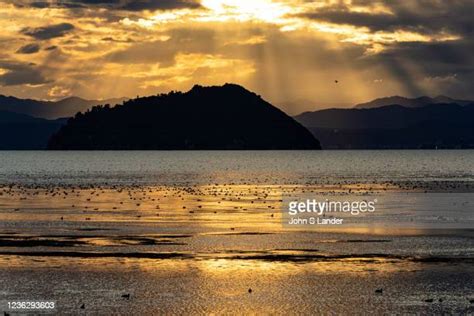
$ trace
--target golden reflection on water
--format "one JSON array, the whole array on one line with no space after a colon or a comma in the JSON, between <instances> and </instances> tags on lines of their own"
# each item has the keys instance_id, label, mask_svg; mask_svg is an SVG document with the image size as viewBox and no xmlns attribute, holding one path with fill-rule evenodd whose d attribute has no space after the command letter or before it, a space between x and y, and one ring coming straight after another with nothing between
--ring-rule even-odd
<instances>
[{"instance_id":1,"label":"golden reflection on water","mask_svg":"<svg viewBox=\"0 0 474 316\"><path fill-rule=\"evenodd\" d=\"M283 229L281 222L280 206L283 193L320 192L348 189L344 186L316 187L296 185L204 185L195 187L182 187L164 186L156 187L79 189L75 188L6 188L0 189L0 218L4 226L2 233L12 233L16 236L26 235L31 225L46 224L32 230L36 236L74 234L73 240L83 243L62 249L56 246L41 248L24 247L23 249L38 251L49 250L87 251L102 252L112 251L159 252L185 252L193 255L193 267L207 273L239 273L269 269L288 274L301 270L300 265L281 259L280 255L301 255L296 253L277 251L280 239L298 249L301 245L311 247L315 246L314 235L292 237L293 231ZM399 264L383 258L354 258L331 260L311 260L303 263L315 271L388 271L401 268ZM344 227L320 229L321 232L338 232L346 234L377 235L404 234L423 234L423 230L399 230L388 227ZM161 260L103 258L108 264L130 262L142 269L151 269L164 264ZM63 259L49 256L45 261L62 265L73 259ZM253 260L250 250L266 252L269 248L269 255ZM167 262L176 269L184 263L178 259L168 258ZM74 259L87 266L89 261L95 264L102 259ZM128 231L130 226L152 229L145 232ZM352 190L368 190L366 185L349 185ZM345 249L363 249L364 244L349 244ZM165 234L190 234L178 239ZM225 251L244 251L245 260L241 260L238 253ZM160 235L155 229L166 231ZM100 223L110 225L105 228ZM63 241L58 237L53 241Z\"/></svg>"},{"instance_id":2,"label":"golden reflection on water","mask_svg":"<svg viewBox=\"0 0 474 316\"><path fill-rule=\"evenodd\" d=\"M217 259L200 261L199 268L207 273L216 277L225 277L230 273L236 275L249 273L253 273L257 274L263 271L275 273L273 277L290 277L293 275L303 274L309 271L312 273L358 273L362 278L365 273L371 273L375 272L382 273L386 273L402 271L412 271L416 266L416 264L399 261L388 260L383 258L375 259L351 258L353 259L344 259L331 261L298 263L278 262L251 260Z\"/></svg>"},{"instance_id":3,"label":"golden reflection on water","mask_svg":"<svg viewBox=\"0 0 474 316\"><path fill-rule=\"evenodd\" d=\"M311 194L351 192L353 193L384 192L397 189L394 185L354 183L350 184L308 186L302 185L267 185L263 184L205 185L188 187L168 186L118 188L102 187L91 189L67 188L40 188L8 187L0 188L0 220L7 222L24 222L47 223L51 225L60 225L73 222L89 225L96 223L118 223L183 227L191 226L214 231L238 231L249 230L262 232L283 231L280 208L283 194ZM424 234L424 229L398 229L390 226L370 225L346 226L341 227L335 226L318 226L319 231L377 235L396 234Z\"/></svg>"},{"instance_id":4,"label":"golden reflection on water","mask_svg":"<svg viewBox=\"0 0 474 316\"><path fill-rule=\"evenodd\" d=\"M278 223L278 201L276 197L282 194L273 188L253 186L204 186L197 188L186 188L164 187L121 189L116 190L104 188L99 190L88 189L84 190L72 189L50 190L38 189L22 189L4 190L1 197L0 216L3 221L77 221L100 222L167 222L180 223L187 222L224 227L242 223L249 225L265 222L271 226Z\"/></svg>"},{"instance_id":5,"label":"golden reflection on water","mask_svg":"<svg viewBox=\"0 0 474 316\"><path fill-rule=\"evenodd\" d=\"M121 189L102 188L96 189L82 189L60 188L53 189L7 188L0 189L1 194L0 199L0 216L2 220L13 221L29 220L42 221L57 221L61 219L67 221L93 221L97 222L112 221L183 222L199 223L206 226L213 225L220 227L227 227L240 224L257 227L265 225L261 228L276 229L280 224L280 210L282 195L287 194L327 192L337 192L350 189L363 191L370 189L365 185L357 184L342 186L324 186L312 187L297 185L293 186L261 185L206 185L194 187L149 187ZM369 186L373 189L373 184Z\"/></svg>"},{"instance_id":6,"label":"golden reflection on water","mask_svg":"<svg viewBox=\"0 0 474 316\"><path fill-rule=\"evenodd\" d=\"M38 270L56 267L66 271L77 269L84 271L113 271L117 272L134 270L150 274L161 274L165 272L169 275L191 273L203 278L238 278L253 278L264 275L276 281L308 273L332 273L336 274L355 273L360 277L375 273L382 274L398 272L412 272L422 268L422 264L418 263L382 258L354 258L315 262L306 262L302 263L255 260L227 259L197 259L193 260L171 259L162 260L127 258L83 258L49 257L0 256L0 262L11 269L29 268L33 267Z\"/></svg>"}]
</instances>

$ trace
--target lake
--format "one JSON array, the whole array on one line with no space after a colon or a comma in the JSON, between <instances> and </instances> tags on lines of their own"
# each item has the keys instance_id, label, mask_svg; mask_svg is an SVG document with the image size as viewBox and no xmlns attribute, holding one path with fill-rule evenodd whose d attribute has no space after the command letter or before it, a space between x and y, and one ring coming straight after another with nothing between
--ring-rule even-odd
<instances>
[{"instance_id":1,"label":"lake","mask_svg":"<svg viewBox=\"0 0 474 316\"><path fill-rule=\"evenodd\" d=\"M299 184L350 181L361 182L403 181L474 181L474 150L453 150L423 151L411 150L363 151L271 151L251 152L235 151L198 151L194 152L182 151L160 152L152 151L126 152L90 152L6 151L0 152L0 183L75 184L144 184L148 185L186 183L190 184L219 182L224 183L250 181L254 183Z\"/></svg>"},{"instance_id":2,"label":"lake","mask_svg":"<svg viewBox=\"0 0 474 316\"><path fill-rule=\"evenodd\" d=\"M96 314L127 313L157 314L264 313L284 314L307 313L388 313L394 310L406 313L473 313L474 273L474 151L273 151L253 152L230 151L200 152L0 152L0 300L54 300L58 312L75 314L82 312ZM342 225L288 227L284 225L287 200L304 201L311 198L324 199L340 199L352 202L377 201L375 212L359 214L337 212L321 215L320 223L339 216L346 222Z\"/></svg>"}]
</instances>

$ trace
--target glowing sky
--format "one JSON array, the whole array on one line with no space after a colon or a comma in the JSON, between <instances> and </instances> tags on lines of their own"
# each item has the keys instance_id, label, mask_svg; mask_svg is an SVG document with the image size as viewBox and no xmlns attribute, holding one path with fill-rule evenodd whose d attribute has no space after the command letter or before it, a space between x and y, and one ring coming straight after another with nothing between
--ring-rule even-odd
<instances>
[{"instance_id":1,"label":"glowing sky","mask_svg":"<svg viewBox=\"0 0 474 316\"><path fill-rule=\"evenodd\" d=\"M446 94L458 98L474 98L473 80L474 62L473 58L474 4L472 0L441 1L437 0L371 1L367 0L323 1L299 0L160 0L154 1L106 0L0 1L0 93L24 98L57 99L73 95L91 99L155 94L172 90L187 90L195 84L210 85L232 82L241 84L275 103L288 112L295 113L320 107L348 105L387 95L417 96Z\"/></svg>"}]
</instances>

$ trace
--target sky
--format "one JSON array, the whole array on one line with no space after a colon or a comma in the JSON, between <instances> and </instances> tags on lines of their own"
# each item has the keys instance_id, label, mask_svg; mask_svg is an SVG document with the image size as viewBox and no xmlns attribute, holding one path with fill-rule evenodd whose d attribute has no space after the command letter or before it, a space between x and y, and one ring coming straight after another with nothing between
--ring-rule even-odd
<instances>
[{"instance_id":1,"label":"sky","mask_svg":"<svg viewBox=\"0 0 474 316\"><path fill-rule=\"evenodd\" d=\"M463 99L474 99L473 81L474 77L474 1L470 0L381 0L331 0L321 1L299 0L85 0L0 0L0 94L29 98L55 100L70 96L78 96L89 99L104 99L114 97L132 97L158 94L174 90L186 91L196 84L219 85L229 82L243 85L291 114L319 108L347 106L385 96L400 95L409 97L446 95Z\"/></svg>"}]
</instances>

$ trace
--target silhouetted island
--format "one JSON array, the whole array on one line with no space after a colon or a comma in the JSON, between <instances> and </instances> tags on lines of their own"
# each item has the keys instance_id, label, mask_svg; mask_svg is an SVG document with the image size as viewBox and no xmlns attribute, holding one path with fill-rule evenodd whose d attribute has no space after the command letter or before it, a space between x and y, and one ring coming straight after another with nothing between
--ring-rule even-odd
<instances>
[{"instance_id":1,"label":"silhouetted island","mask_svg":"<svg viewBox=\"0 0 474 316\"><path fill-rule=\"evenodd\" d=\"M320 149L319 141L304 127L280 110L265 101L259 96L237 85L227 83L223 86L207 87L195 86L187 93L178 92L134 99L112 108L108 105L95 107L83 114L79 113L50 138L47 148L55 150L219 150L223 149L244 150L263 150L278 149L282 150L299 149Z\"/></svg>"}]
</instances>

